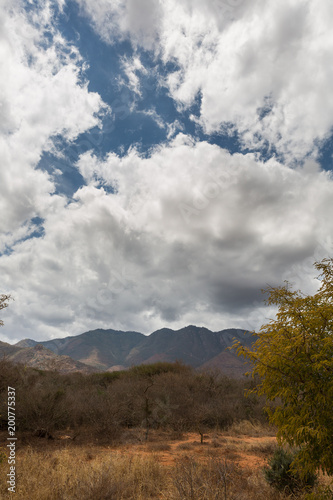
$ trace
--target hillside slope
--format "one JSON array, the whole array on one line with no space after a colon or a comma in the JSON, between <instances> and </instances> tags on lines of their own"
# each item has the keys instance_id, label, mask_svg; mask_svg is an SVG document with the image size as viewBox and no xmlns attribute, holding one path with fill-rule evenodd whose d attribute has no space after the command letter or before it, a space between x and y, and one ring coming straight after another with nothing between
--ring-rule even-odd
<instances>
[{"instance_id":1,"label":"hillside slope","mask_svg":"<svg viewBox=\"0 0 333 500\"><path fill-rule=\"evenodd\" d=\"M25 365L31 367L43 370L55 370L61 373L69 373L77 371L84 373L90 373L96 371L91 367L86 365L79 361L76 361L68 356L60 356L38 343L37 343L32 347L21 347L17 345L14 346L0 341L0 357L4 357L6 359L15 363L20 363Z\"/></svg>"},{"instance_id":2,"label":"hillside slope","mask_svg":"<svg viewBox=\"0 0 333 500\"><path fill-rule=\"evenodd\" d=\"M104 330L100 329L83 333L81 335L46 341L38 343L59 355L65 355L92 367L98 370L112 370L129 367L135 365L164 361L173 362L177 360L198 369L216 368L231 376L240 376L248 369L241 359L237 358L236 353L227 349L232 345L234 339L240 340L243 344L249 346L253 343L254 339L250 333L240 329L229 329L213 332L208 329L191 325L176 331L171 329L165 328L158 330L147 336L135 331L124 332L115 330ZM19 342L16 346L22 347L37 345L31 338Z\"/></svg>"}]
</instances>

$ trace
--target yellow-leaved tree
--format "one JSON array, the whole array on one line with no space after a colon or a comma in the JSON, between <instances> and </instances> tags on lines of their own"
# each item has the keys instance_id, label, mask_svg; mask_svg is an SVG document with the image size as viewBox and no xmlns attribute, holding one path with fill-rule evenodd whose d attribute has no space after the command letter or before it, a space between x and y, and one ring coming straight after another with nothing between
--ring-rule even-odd
<instances>
[{"instance_id":1,"label":"yellow-leaved tree","mask_svg":"<svg viewBox=\"0 0 333 500\"><path fill-rule=\"evenodd\" d=\"M276 288L271 287L265 291L269 293L267 304L278 306L277 318L262 326L251 349L241 346L239 342L234 344L239 354L244 356L253 363L253 375L258 374L261 380L254 392L267 397L267 409L270 421L277 426L279 444L287 443L299 449L294 465L301 467L305 474L320 468L329 474L333 474L333 258L328 258L314 264L320 275L320 289L313 295L305 295L300 291L293 291L287 281L284 286ZM275 401L275 405L270 405L269 401Z\"/></svg>"}]
</instances>

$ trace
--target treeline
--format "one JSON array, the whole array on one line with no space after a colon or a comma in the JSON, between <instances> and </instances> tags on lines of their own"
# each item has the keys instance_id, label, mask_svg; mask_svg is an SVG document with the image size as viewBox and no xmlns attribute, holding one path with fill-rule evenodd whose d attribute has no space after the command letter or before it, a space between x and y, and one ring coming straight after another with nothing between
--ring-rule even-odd
<instances>
[{"instance_id":1,"label":"treeline","mask_svg":"<svg viewBox=\"0 0 333 500\"><path fill-rule=\"evenodd\" d=\"M63 375L56 372L43 371L13 364L4 359L0 363L0 427L5 429L7 424L6 394L8 385L16 388L16 414L17 430L34 432L43 429L50 435L59 430L79 432L85 430L93 437L111 442L119 439L125 429L136 427L144 427L147 437L150 429L169 429L181 432L194 430L201 434L210 428L224 429L237 420L250 419L266 422L262 401L256 396L245 396L245 392L255 383L251 380L237 380L228 378L217 372L197 373L192 368L179 363L161 363L137 366L125 371L98 373L87 375L76 373Z\"/></svg>"}]
</instances>

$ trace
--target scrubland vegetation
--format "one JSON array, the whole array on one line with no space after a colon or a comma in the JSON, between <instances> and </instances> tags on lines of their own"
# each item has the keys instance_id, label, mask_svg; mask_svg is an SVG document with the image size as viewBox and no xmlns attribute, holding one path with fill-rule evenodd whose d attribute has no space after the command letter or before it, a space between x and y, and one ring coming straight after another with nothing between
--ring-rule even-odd
<instances>
[{"instance_id":1,"label":"scrubland vegetation","mask_svg":"<svg viewBox=\"0 0 333 500\"><path fill-rule=\"evenodd\" d=\"M266 418L263 409L263 400L255 396L245 398L244 391L254 386L252 381L227 379L218 373L197 373L191 368L178 363L159 363L134 367L126 371L85 375L78 373L64 375L54 372L46 372L11 364L2 359L0 363L0 390L4 396L8 385L16 387L16 417L20 431L35 431L43 428L50 437L57 431L71 430L74 434L81 435L99 442L117 443L126 429L137 427L144 428L147 438L151 429L169 429L180 432L195 431L202 436L205 430L217 428L225 429L234 422L246 419L265 422ZM0 425L6 429L6 398L2 396L0 410Z\"/></svg>"},{"instance_id":2,"label":"scrubland vegetation","mask_svg":"<svg viewBox=\"0 0 333 500\"><path fill-rule=\"evenodd\" d=\"M128 371L87 375L78 373L64 375L27 368L1 360L0 365L1 406L0 411L2 450L5 444L7 423L6 394L8 385L16 388L17 454L17 487L15 495L18 499L52 500L163 499L222 500L229 499L282 499L288 497L287 491L279 491L268 483L262 468L276 450L275 429L269 426L263 409L264 399L255 395L245 396L244 391L255 387L255 379L230 380L219 373L197 373L191 368L178 363L159 363L134 367ZM3 452L0 456L0 498L9 498L6 483L8 465ZM294 497L305 498L304 490L293 492ZM324 482L319 482L315 489L317 495ZM327 496L311 498L332 498Z\"/></svg>"}]
</instances>

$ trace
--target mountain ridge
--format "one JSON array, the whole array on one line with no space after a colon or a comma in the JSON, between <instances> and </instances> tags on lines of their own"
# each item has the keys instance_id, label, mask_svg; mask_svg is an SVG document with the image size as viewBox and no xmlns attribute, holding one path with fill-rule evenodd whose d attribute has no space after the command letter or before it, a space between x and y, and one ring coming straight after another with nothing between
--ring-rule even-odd
<instances>
[{"instance_id":1,"label":"mountain ridge","mask_svg":"<svg viewBox=\"0 0 333 500\"><path fill-rule=\"evenodd\" d=\"M136 331L124 331L109 329L98 329L85 332L79 335L39 342L29 339L25 339L14 345L18 347L34 347L37 343L61 356L69 356L74 360L84 364L98 371L113 371L121 368L125 369L135 365L164 361L168 362L181 361L199 370L213 368L219 369L229 376L242 376L246 369L243 361L237 357L236 353L227 349L232 345L234 339L241 341L245 346L251 346L254 341L252 333L242 329L232 328L214 332L204 327L198 327L193 324L177 330L162 328L146 335Z\"/></svg>"}]
</instances>

